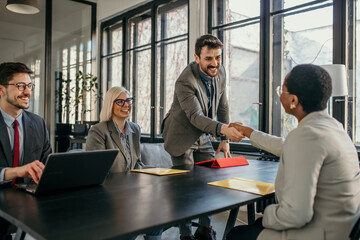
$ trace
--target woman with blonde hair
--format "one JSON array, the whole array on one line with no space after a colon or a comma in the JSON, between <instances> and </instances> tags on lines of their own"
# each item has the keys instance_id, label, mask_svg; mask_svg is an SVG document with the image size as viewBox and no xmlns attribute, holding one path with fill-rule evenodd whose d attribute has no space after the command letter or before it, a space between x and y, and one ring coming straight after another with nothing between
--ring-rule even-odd
<instances>
[{"instance_id":1,"label":"woman with blonde hair","mask_svg":"<svg viewBox=\"0 0 360 240\"><path fill-rule=\"evenodd\" d=\"M111 173L128 171L132 169L141 167L143 165L140 159L140 138L141 134L139 125L127 120L130 115L134 99L130 97L129 91L122 87L112 87L107 91L100 114L100 120L101 122L91 127L86 142L86 150L117 149L121 150L120 151L115 160L113 165L110 170Z\"/></svg>"},{"instance_id":2,"label":"woman with blonde hair","mask_svg":"<svg viewBox=\"0 0 360 240\"><path fill-rule=\"evenodd\" d=\"M102 109L100 113L100 120L101 122L91 127L86 142L86 150L120 149L120 150L110 170L111 173L124 172L136 168L141 168L143 164L140 159L140 139L141 133L139 125L133 122L127 120L130 115L134 98L130 97L129 91L122 87L112 87L106 93ZM161 240L162 230L158 230L151 233L146 234L146 240Z\"/></svg>"}]
</instances>

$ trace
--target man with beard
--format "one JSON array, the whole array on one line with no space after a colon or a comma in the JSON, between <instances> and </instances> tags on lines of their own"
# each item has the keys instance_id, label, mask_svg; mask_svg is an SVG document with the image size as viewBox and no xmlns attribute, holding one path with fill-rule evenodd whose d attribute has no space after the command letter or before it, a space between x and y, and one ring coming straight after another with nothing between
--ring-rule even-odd
<instances>
[{"instance_id":1,"label":"man with beard","mask_svg":"<svg viewBox=\"0 0 360 240\"><path fill-rule=\"evenodd\" d=\"M44 120L39 116L24 110L29 108L31 93L35 86L31 80L29 75L33 73L24 63L10 62L0 63L0 186L2 187L16 183L33 181L38 183L44 167L44 163L51 152L51 146L49 142L49 135ZM10 223L0 217L0 240L7 239L11 239L10 235L6 235Z\"/></svg>"},{"instance_id":2,"label":"man with beard","mask_svg":"<svg viewBox=\"0 0 360 240\"><path fill-rule=\"evenodd\" d=\"M179 165L190 164L214 158L215 154L209 135L222 138L216 153L223 151L225 157L230 157L230 147L227 139L234 141L239 141L244 137L234 128L228 126L229 118L229 112L228 101L226 95L226 77L224 68L221 64L221 57L223 44L219 39L212 35L204 35L197 39L195 46L195 62L190 63L183 71L175 83L174 101L162 124L162 132L164 139L164 145L167 152L171 155L174 166ZM179 239L188 240L196 239L197 233L193 237L191 229L191 222L179 225L181 235ZM210 224L210 216L199 218L199 223L211 229Z\"/></svg>"}]
</instances>

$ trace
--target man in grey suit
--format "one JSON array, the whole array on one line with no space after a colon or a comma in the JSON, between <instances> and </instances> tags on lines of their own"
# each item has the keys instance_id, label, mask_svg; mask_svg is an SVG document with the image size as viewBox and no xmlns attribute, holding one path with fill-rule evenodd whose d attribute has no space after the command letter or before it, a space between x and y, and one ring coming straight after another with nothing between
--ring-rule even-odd
<instances>
[{"instance_id":1,"label":"man in grey suit","mask_svg":"<svg viewBox=\"0 0 360 240\"><path fill-rule=\"evenodd\" d=\"M230 149L228 140L235 141L240 141L243 137L236 129L227 125L229 121L229 111L228 102L226 94L226 76L224 68L221 64L221 57L223 44L219 39L211 35L204 35L197 39L195 46L195 62L190 63L183 71L175 83L174 99L171 108L164 119L162 126L162 132L164 139L164 145L167 152L171 155L174 166L193 163L214 158L215 154L209 135L220 137L222 140L216 152L223 151L225 157L230 157ZM181 239L197 239L192 235L191 228L191 222L181 225L180 226ZM199 219L200 224L210 227L210 217Z\"/></svg>"},{"instance_id":2,"label":"man in grey suit","mask_svg":"<svg viewBox=\"0 0 360 240\"><path fill-rule=\"evenodd\" d=\"M33 73L27 66L21 63L9 62L0 64L0 186L5 187L17 182L27 182L33 179L37 184L44 168L44 163L51 151L48 132L43 119L37 115L23 110L29 108L29 103L31 95L31 91L35 86L31 81L29 74ZM0 240L7 239L11 239L11 236L6 236L9 223L0 217Z\"/></svg>"}]
</instances>

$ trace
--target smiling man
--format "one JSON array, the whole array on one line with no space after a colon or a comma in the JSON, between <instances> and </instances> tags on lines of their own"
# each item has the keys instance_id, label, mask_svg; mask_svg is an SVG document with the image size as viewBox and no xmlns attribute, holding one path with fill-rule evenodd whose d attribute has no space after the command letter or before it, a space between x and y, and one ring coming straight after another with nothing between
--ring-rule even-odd
<instances>
[{"instance_id":1,"label":"smiling man","mask_svg":"<svg viewBox=\"0 0 360 240\"><path fill-rule=\"evenodd\" d=\"M218 38L212 35L204 35L197 39L195 46L195 62L190 63L183 71L175 83L174 99L172 105L163 122L162 127L165 148L171 156L174 165L193 164L197 162L214 158L215 152L212 146L210 135L217 137L221 137L221 142L216 152L223 151L225 157L230 157L230 147L227 139L234 141L241 141L242 135L234 128L228 126L229 118L229 111L228 102L226 94L226 79L225 70L221 63L221 57L223 44ZM191 231L191 223L180 225L181 239L196 239L196 232L194 237ZM210 227L210 217L204 217L199 220L200 224Z\"/></svg>"},{"instance_id":2,"label":"smiling man","mask_svg":"<svg viewBox=\"0 0 360 240\"><path fill-rule=\"evenodd\" d=\"M50 146L48 132L43 119L37 115L23 110L29 108L31 93L35 86L30 79L31 70L25 65L21 63L9 62L0 64L0 186L10 185L17 182L28 182L32 179L37 183L41 175L44 168L44 163L47 157L52 151ZM0 240L6 239L6 233L9 223L0 217Z\"/></svg>"}]
</instances>

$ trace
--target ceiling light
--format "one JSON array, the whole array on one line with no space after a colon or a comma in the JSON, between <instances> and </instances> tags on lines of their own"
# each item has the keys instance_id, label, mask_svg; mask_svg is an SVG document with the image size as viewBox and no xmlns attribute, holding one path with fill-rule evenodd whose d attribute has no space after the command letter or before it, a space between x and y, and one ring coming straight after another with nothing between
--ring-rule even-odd
<instances>
[{"instance_id":1,"label":"ceiling light","mask_svg":"<svg viewBox=\"0 0 360 240\"><path fill-rule=\"evenodd\" d=\"M25 14L35 14L39 12L38 4L38 0L7 0L7 3L6 8L11 11L16 13Z\"/></svg>"}]
</instances>

